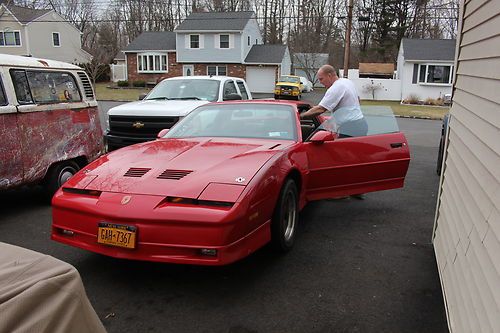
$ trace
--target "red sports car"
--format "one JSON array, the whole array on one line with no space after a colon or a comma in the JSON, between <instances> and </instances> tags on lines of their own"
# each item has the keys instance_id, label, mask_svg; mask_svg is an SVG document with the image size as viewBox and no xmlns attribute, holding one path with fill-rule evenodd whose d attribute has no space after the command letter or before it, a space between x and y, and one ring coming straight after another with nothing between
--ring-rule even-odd
<instances>
[{"instance_id":1,"label":"red sports car","mask_svg":"<svg viewBox=\"0 0 500 333\"><path fill-rule=\"evenodd\" d=\"M406 138L398 129L394 117L379 110L365 116L369 128L365 136L347 136L331 116L300 120L299 113L305 105L295 102L254 100L208 104L193 111L171 129L160 132L158 140L126 147L99 158L72 177L53 197L52 240L117 258L204 265L225 265L247 256L269 242L278 250L287 251L293 246L300 210L310 201L402 187L410 159Z\"/></svg>"}]
</instances>

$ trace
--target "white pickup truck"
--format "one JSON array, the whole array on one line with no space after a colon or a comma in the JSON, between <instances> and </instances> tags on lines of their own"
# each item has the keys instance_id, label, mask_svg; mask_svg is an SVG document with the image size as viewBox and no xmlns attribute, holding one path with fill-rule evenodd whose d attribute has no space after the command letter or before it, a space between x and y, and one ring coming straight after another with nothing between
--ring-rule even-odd
<instances>
[{"instance_id":1,"label":"white pickup truck","mask_svg":"<svg viewBox=\"0 0 500 333\"><path fill-rule=\"evenodd\" d=\"M212 102L246 99L253 99L245 81L241 78L222 76L188 76L170 78L163 80L142 100L120 105L109 110L107 116L105 139L108 152L113 150L136 143L154 140L162 129L170 128L183 117L199 106Z\"/></svg>"}]
</instances>

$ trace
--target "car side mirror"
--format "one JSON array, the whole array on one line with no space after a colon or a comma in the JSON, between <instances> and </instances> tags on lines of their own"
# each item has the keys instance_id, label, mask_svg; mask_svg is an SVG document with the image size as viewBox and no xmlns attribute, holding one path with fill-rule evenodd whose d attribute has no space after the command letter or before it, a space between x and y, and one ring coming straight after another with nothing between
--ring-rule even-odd
<instances>
[{"instance_id":1,"label":"car side mirror","mask_svg":"<svg viewBox=\"0 0 500 333\"><path fill-rule=\"evenodd\" d=\"M169 131L169 129L163 129L157 134L157 138L163 138Z\"/></svg>"},{"instance_id":2,"label":"car side mirror","mask_svg":"<svg viewBox=\"0 0 500 333\"><path fill-rule=\"evenodd\" d=\"M233 94L228 94L224 96L223 100L225 101L234 100L242 100L242 96L241 95L236 93L231 93Z\"/></svg>"},{"instance_id":3,"label":"car side mirror","mask_svg":"<svg viewBox=\"0 0 500 333\"><path fill-rule=\"evenodd\" d=\"M308 140L316 144L322 144L325 142L330 141L334 141L335 139L335 134L329 131L320 130L313 134L313 136Z\"/></svg>"},{"instance_id":4,"label":"car side mirror","mask_svg":"<svg viewBox=\"0 0 500 333\"><path fill-rule=\"evenodd\" d=\"M141 93L138 98L138 100L143 100L147 95L147 93Z\"/></svg>"}]
</instances>

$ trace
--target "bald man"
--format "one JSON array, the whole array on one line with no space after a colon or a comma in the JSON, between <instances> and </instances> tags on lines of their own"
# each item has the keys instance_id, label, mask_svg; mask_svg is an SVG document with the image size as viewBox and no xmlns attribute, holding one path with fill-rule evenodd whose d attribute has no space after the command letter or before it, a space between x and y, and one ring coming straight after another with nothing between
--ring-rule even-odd
<instances>
[{"instance_id":1,"label":"bald man","mask_svg":"<svg viewBox=\"0 0 500 333\"><path fill-rule=\"evenodd\" d=\"M363 136L367 134L368 127L360 108L359 99L355 86L350 80L338 77L334 68L329 65L324 65L318 71L317 76L319 80L327 89L326 93L318 105L313 107L307 111L300 114L301 119L321 114L326 111L330 111L334 117L336 123L339 127L339 137Z\"/></svg>"}]
</instances>

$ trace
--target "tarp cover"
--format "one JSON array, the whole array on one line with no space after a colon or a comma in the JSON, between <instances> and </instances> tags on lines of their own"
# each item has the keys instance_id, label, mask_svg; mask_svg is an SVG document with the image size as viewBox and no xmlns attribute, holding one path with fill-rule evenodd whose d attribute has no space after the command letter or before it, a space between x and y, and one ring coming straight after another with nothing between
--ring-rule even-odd
<instances>
[{"instance_id":1,"label":"tarp cover","mask_svg":"<svg viewBox=\"0 0 500 333\"><path fill-rule=\"evenodd\" d=\"M87 298L84 287L78 272L73 266L50 256L15 246L0 242L0 333L23 332L32 332L36 333L49 332L107 332L102 324Z\"/></svg>"}]
</instances>

